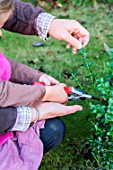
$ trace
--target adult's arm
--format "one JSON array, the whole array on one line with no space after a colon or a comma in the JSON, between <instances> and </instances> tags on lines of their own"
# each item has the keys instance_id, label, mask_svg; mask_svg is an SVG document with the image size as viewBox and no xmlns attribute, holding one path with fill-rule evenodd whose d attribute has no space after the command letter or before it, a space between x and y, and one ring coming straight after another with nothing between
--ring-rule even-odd
<instances>
[{"instance_id":1,"label":"adult's arm","mask_svg":"<svg viewBox=\"0 0 113 170\"><path fill-rule=\"evenodd\" d=\"M11 72L11 77L10 81L15 82L13 83L26 84L31 84L36 81L39 81L40 76L44 74L45 73L43 73L28 66L18 62L9 58L8 59L9 61L11 66L11 70L12 74Z\"/></svg>"},{"instance_id":2,"label":"adult's arm","mask_svg":"<svg viewBox=\"0 0 113 170\"><path fill-rule=\"evenodd\" d=\"M34 7L32 4L28 3L22 2L19 0L14 0L14 7L13 16L7 21L3 27L5 29L10 31L19 33L29 35L37 35L38 33L37 34L36 23L36 19L38 16L40 14L44 12L42 8L38 7Z\"/></svg>"},{"instance_id":3,"label":"adult's arm","mask_svg":"<svg viewBox=\"0 0 113 170\"><path fill-rule=\"evenodd\" d=\"M81 48L83 42L83 47L87 45L89 41L89 32L76 21L74 20L70 20L54 19L55 17L51 15L46 13L39 7L34 7L30 4L22 2L18 0L15 0L14 3L14 12L12 18L11 18L7 21L3 27L3 28L13 32L30 35L39 35L41 39L45 40L46 39L48 34L52 37L58 40L62 40L67 42L67 48L70 48L72 45L73 47L73 54L76 54L77 50Z\"/></svg>"},{"instance_id":4,"label":"adult's arm","mask_svg":"<svg viewBox=\"0 0 113 170\"><path fill-rule=\"evenodd\" d=\"M37 115L36 117L37 112L35 108L25 107L27 106L22 106L20 107L12 107L0 108L0 133L3 133L7 131L26 131L29 127L31 124L31 123L35 122Z\"/></svg>"},{"instance_id":5,"label":"adult's arm","mask_svg":"<svg viewBox=\"0 0 113 170\"><path fill-rule=\"evenodd\" d=\"M31 85L34 81L38 81L39 78L43 73L40 72L25 65L17 62L11 59L9 59L10 64L12 73L11 72L11 77L10 81L0 81L0 107L4 107L13 106L17 107L20 106L28 106L35 107L41 100L44 97L45 93L45 87ZM11 81L13 82L10 82Z\"/></svg>"},{"instance_id":6,"label":"adult's arm","mask_svg":"<svg viewBox=\"0 0 113 170\"><path fill-rule=\"evenodd\" d=\"M26 85L16 84L12 82L6 81L0 81L0 107L5 107L12 106L16 107L21 106L25 106L36 107L39 102L41 101L45 94L45 88L41 86Z\"/></svg>"}]
</instances>

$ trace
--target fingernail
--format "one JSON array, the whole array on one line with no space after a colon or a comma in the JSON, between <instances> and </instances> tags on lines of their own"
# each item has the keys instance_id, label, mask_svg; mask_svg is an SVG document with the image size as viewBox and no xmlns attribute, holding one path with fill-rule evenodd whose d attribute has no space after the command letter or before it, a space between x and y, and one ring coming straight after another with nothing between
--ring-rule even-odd
<instances>
[{"instance_id":1,"label":"fingernail","mask_svg":"<svg viewBox=\"0 0 113 170\"><path fill-rule=\"evenodd\" d=\"M82 45L80 43L78 46L78 49L81 49L82 47Z\"/></svg>"},{"instance_id":2,"label":"fingernail","mask_svg":"<svg viewBox=\"0 0 113 170\"><path fill-rule=\"evenodd\" d=\"M66 46L67 49L71 48L69 47L71 46Z\"/></svg>"},{"instance_id":3,"label":"fingernail","mask_svg":"<svg viewBox=\"0 0 113 170\"><path fill-rule=\"evenodd\" d=\"M74 51L71 53L75 54L78 52Z\"/></svg>"},{"instance_id":4,"label":"fingernail","mask_svg":"<svg viewBox=\"0 0 113 170\"><path fill-rule=\"evenodd\" d=\"M81 107L79 107L79 111L83 110L83 108Z\"/></svg>"}]
</instances>

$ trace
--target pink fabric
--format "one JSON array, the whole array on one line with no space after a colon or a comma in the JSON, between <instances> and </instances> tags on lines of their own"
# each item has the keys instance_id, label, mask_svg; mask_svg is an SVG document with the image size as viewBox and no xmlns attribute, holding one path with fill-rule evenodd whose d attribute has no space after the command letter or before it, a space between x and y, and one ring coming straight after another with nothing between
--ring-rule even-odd
<instances>
[{"instance_id":1,"label":"pink fabric","mask_svg":"<svg viewBox=\"0 0 113 170\"><path fill-rule=\"evenodd\" d=\"M0 134L0 146L4 144L7 140L14 137L13 132L9 132L5 134Z\"/></svg>"},{"instance_id":2,"label":"pink fabric","mask_svg":"<svg viewBox=\"0 0 113 170\"><path fill-rule=\"evenodd\" d=\"M9 80L11 76L11 67L9 62L4 55L0 52L0 80L5 81ZM0 134L0 146L4 144L7 140L14 137L13 134L13 132L9 132L5 134Z\"/></svg>"},{"instance_id":3,"label":"pink fabric","mask_svg":"<svg viewBox=\"0 0 113 170\"><path fill-rule=\"evenodd\" d=\"M12 170L37 170L37 169L40 165L43 155L43 144L41 140L40 139L40 129L43 128L44 128L45 121L38 121L38 123L34 126L30 127L27 131L23 132L16 132L16 135L14 136L13 132L9 132L5 134L1 134L0 137L0 170L7 170L5 169ZM10 79L11 75L11 69L10 64L6 58L4 57L2 53L0 53L0 80L5 81Z\"/></svg>"},{"instance_id":4,"label":"pink fabric","mask_svg":"<svg viewBox=\"0 0 113 170\"><path fill-rule=\"evenodd\" d=\"M38 170L39 167L43 156L43 144L41 140L40 139L40 128L44 128L44 121L40 121L34 126L29 128L27 131L23 132L16 132L16 136L14 138L10 139L6 142L0 148L0 170Z\"/></svg>"},{"instance_id":5,"label":"pink fabric","mask_svg":"<svg viewBox=\"0 0 113 170\"><path fill-rule=\"evenodd\" d=\"M11 75L11 67L9 62L6 58L6 56L5 58L1 52L0 53L0 80L5 81L10 79Z\"/></svg>"}]
</instances>

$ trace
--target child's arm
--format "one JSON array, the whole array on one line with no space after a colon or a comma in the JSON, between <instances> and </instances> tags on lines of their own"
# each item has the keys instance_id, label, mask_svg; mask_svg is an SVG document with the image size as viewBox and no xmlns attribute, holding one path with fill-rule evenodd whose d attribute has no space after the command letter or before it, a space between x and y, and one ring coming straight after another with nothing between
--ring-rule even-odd
<instances>
[{"instance_id":1,"label":"child's arm","mask_svg":"<svg viewBox=\"0 0 113 170\"><path fill-rule=\"evenodd\" d=\"M17 84L7 81L0 81L0 107L5 107L12 106L16 107L21 106L26 106L35 107L42 101L51 101L61 103L65 103L68 99L68 97L64 89L65 85L60 83L54 86L46 86L28 85L22 84L24 85L18 84Z\"/></svg>"},{"instance_id":2,"label":"child's arm","mask_svg":"<svg viewBox=\"0 0 113 170\"><path fill-rule=\"evenodd\" d=\"M52 77L44 73L34 69L28 66L18 62L9 58L7 59L9 60L11 67L11 72L12 72L10 81L15 82L13 83L26 84L30 84L30 85L34 82L38 82L36 81L42 82L46 85L56 84L60 83L59 81Z\"/></svg>"},{"instance_id":3,"label":"child's arm","mask_svg":"<svg viewBox=\"0 0 113 170\"><path fill-rule=\"evenodd\" d=\"M8 58L8 59L10 63L12 72L10 81L15 82L13 83L26 84L31 84L36 81L39 81L40 76L41 76L45 73L43 73L32 68L27 66L27 65L22 64L14 60Z\"/></svg>"},{"instance_id":4,"label":"child's arm","mask_svg":"<svg viewBox=\"0 0 113 170\"><path fill-rule=\"evenodd\" d=\"M1 81L0 84L0 107L4 107L13 106L17 107L20 106L29 106L34 107L38 105L40 101L51 101L56 102L63 103L67 101L67 95L65 91L64 90L64 84L63 86L56 80L52 77L33 69L25 65L19 63L13 60L9 59L11 66L11 73L12 73L10 81ZM32 83L36 81L43 81L47 86L49 82L50 83L49 86L42 87L40 86L33 86ZM53 84L59 84L52 87L51 85L50 87L51 82Z\"/></svg>"},{"instance_id":5,"label":"child's arm","mask_svg":"<svg viewBox=\"0 0 113 170\"><path fill-rule=\"evenodd\" d=\"M0 107L4 107L13 106L17 107L20 106L29 106L33 107L37 106L37 104L41 101L45 94L45 87L29 85L25 85L17 84L7 81L0 81Z\"/></svg>"}]
</instances>

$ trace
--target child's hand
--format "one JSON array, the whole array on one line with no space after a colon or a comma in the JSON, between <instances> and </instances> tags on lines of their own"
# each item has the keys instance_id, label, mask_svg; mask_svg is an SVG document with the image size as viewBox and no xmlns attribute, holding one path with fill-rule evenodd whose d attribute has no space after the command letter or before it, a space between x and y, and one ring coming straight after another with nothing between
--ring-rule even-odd
<instances>
[{"instance_id":1,"label":"child's hand","mask_svg":"<svg viewBox=\"0 0 113 170\"><path fill-rule=\"evenodd\" d=\"M66 85L64 84L59 83L59 84L52 86L45 86L46 90L46 93L43 99L41 100L44 101L49 101L61 103L65 103L68 99L68 96L64 89L65 86L66 88Z\"/></svg>"},{"instance_id":2,"label":"child's hand","mask_svg":"<svg viewBox=\"0 0 113 170\"><path fill-rule=\"evenodd\" d=\"M50 102L41 102L43 103L39 104L37 108L38 108L40 114L39 116L39 120L42 120L56 117L61 116L67 115L75 112L80 111L82 110L82 106L78 105L68 106L66 106L62 104Z\"/></svg>"},{"instance_id":3,"label":"child's hand","mask_svg":"<svg viewBox=\"0 0 113 170\"><path fill-rule=\"evenodd\" d=\"M59 82L59 81L50 76L46 74L44 74L39 78L39 82L43 82L45 85L50 86L52 84L58 84Z\"/></svg>"}]
</instances>

